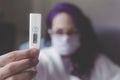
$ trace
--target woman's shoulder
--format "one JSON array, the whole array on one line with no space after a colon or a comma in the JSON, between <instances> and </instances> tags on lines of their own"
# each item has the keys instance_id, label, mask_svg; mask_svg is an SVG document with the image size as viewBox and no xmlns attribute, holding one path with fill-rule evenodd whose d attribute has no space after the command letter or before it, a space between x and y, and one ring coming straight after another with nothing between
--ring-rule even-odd
<instances>
[{"instance_id":1,"label":"woman's shoulder","mask_svg":"<svg viewBox=\"0 0 120 80\"><path fill-rule=\"evenodd\" d=\"M52 47L46 47L42 49L41 48L39 55L39 59L45 59L49 56L46 55L50 54L51 54L52 49L51 51Z\"/></svg>"},{"instance_id":2,"label":"woman's shoulder","mask_svg":"<svg viewBox=\"0 0 120 80\"><path fill-rule=\"evenodd\" d=\"M105 54L101 53L102 54L99 54L95 62L96 66L98 66L109 65L114 64L111 59L107 56Z\"/></svg>"},{"instance_id":3,"label":"woman's shoulder","mask_svg":"<svg viewBox=\"0 0 120 80\"><path fill-rule=\"evenodd\" d=\"M101 53L97 56L97 57L96 61L99 62L100 61L109 60L109 59L105 54Z\"/></svg>"},{"instance_id":4,"label":"woman's shoulder","mask_svg":"<svg viewBox=\"0 0 120 80\"><path fill-rule=\"evenodd\" d=\"M115 79L116 80L120 80L119 76L120 74L120 67L111 60L112 59L107 56L108 55L101 54L97 57L97 58L95 62L95 64L93 70L91 74L91 79L89 80L111 80Z\"/></svg>"},{"instance_id":5,"label":"woman's shoulder","mask_svg":"<svg viewBox=\"0 0 120 80\"><path fill-rule=\"evenodd\" d=\"M40 54L44 54L43 53L47 54L53 52L53 47L46 47L40 50Z\"/></svg>"},{"instance_id":6,"label":"woman's shoulder","mask_svg":"<svg viewBox=\"0 0 120 80\"><path fill-rule=\"evenodd\" d=\"M41 61L45 60L43 61L48 61L48 62L52 60L50 59L54 59L54 56L55 58L57 54L56 53L53 47L48 47L41 49L39 56L39 60L43 60Z\"/></svg>"},{"instance_id":7,"label":"woman's shoulder","mask_svg":"<svg viewBox=\"0 0 120 80\"><path fill-rule=\"evenodd\" d=\"M49 55L52 54L51 49L51 47L47 47L42 49L41 48L39 55L39 65L38 63L39 68L43 68L47 69L48 68L48 64L49 65L52 63L51 58Z\"/></svg>"},{"instance_id":8,"label":"woman's shoulder","mask_svg":"<svg viewBox=\"0 0 120 80\"><path fill-rule=\"evenodd\" d=\"M111 74L111 72L117 71L116 70L119 70L120 68L118 65L114 63L111 59L111 58L109 58L107 55L101 54L97 58L95 62L94 69L95 69L95 71L97 71L97 72L103 72L107 74ZM106 71L106 72L105 72ZM109 72L110 72L110 73Z\"/></svg>"}]
</instances>

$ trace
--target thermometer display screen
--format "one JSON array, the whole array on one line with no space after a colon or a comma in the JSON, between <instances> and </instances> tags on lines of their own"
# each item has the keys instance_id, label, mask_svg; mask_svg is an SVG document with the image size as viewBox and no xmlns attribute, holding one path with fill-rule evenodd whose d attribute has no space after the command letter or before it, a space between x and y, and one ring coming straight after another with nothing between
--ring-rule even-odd
<instances>
[{"instance_id":1,"label":"thermometer display screen","mask_svg":"<svg viewBox=\"0 0 120 80\"><path fill-rule=\"evenodd\" d=\"M33 35L33 43L37 44L35 43L37 43L37 34L35 32Z\"/></svg>"}]
</instances>

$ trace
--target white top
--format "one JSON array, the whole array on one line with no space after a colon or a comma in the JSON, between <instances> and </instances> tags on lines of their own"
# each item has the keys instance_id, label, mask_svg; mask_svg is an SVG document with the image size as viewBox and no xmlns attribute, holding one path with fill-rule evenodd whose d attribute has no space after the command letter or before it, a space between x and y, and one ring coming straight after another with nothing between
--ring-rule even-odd
<instances>
[{"instance_id":1,"label":"white top","mask_svg":"<svg viewBox=\"0 0 120 80\"><path fill-rule=\"evenodd\" d=\"M89 80L120 80L120 66L119 66L111 61L109 58L104 55L100 55L96 61L95 64L94 69L91 75L91 79Z\"/></svg>"},{"instance_id":2,"label":"white top","mask_svg":"<svg viewBox=\"0 0 120 80\"><path fill-rule=\"evenodd\" d=\"M39 64L37 66L37 72L38 72L35 78L37 79L35 80L80 80L79 78L70 74L70 72L72 69L71 65L70 67L71 64L69 58L68 60L64 60L57 54L57 50L56 52L55 49L51 47L47 48L46 48L42 50L41 50L39 58ZM95 64L94 68L90 77L90 80L120 80L120 68L116 65L110 60L105 56L104 55L100 55L95 62ZM65 65L66 64L68 65Z\"/></svg>"}]
</instances>

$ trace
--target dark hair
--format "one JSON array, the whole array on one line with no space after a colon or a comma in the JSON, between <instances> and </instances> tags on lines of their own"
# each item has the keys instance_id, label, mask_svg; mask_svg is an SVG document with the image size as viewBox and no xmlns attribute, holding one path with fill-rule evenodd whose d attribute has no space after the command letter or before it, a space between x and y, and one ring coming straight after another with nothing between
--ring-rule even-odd
<instances>
[{"instance_id":1,"label":"dark hair","mask_svg":"<svg viewBox=\"0 0 120 80\"><path fill-rule=\"evenodd\" d=\"M47 17L46 23L47 27L47 30L51 28L52 26L52 21L55 16L59 13L64 12L70 15L73 20L74 23L76 28L77 28L80 33L81 37L82 37L80 41L81 42L81 46L80 47L76 52L76 53L71 56L71 58L73 62L75 65L75 71L74 69L73 74L75 74L79 76L86 75L84 74L89 74L91 71L93 67L94 63L95 60L97 56L99 51L100 51L100 49L97 38L94 32L90 21L83 13L79 8L72 4L68 3L62 3L60 4L59 4L54 8L50 11ZM50 37L48 33L47 32L46 39L49 40L50 40Z\"/></svg>"}]
</instances>

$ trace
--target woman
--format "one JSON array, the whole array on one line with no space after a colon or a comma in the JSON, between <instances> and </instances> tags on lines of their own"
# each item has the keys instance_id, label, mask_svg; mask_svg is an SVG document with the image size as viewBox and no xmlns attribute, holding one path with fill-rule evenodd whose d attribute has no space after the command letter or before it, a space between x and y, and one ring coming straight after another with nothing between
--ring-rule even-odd
<instances>
[{"instance_id":1,"label":"woman","mask_svg":"<svg viewBox=\"0 0 120 80\"><path fill-rule=\"evenodd\" d=\"M59 4L53 9L52 9L48 15L46 23L47 25L47 31L48 33L46 39L51 41L51 46L44 49L40 51L41 55L39 57L40 62L37 67L38 73L36 77L36 80L73 80L88 79L91 74L91 72L94 66L94 63L100 51L100 48L97 39L93 30L92 27L90 20L84 15L80 9L73 5L68 3L61 3L63 4Z\"/></svg>"},{"instance_id":2,"label":"woman","mask_svg":"<svg viewBox=\"0 0 120 80\"><path fill-rule=\"evenodd\" d=\"M36 72L36 71L33 70L25 71L31 67L36 66L38 62L37 56L39 51L36 49L28 49L26 50L16 51L10 52L7 54L0 56L0 80L33 80L31 79L35 76Z\"/></svg>"}]
</instances>

